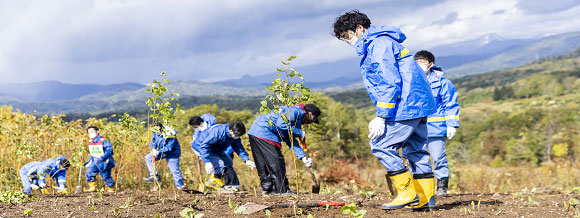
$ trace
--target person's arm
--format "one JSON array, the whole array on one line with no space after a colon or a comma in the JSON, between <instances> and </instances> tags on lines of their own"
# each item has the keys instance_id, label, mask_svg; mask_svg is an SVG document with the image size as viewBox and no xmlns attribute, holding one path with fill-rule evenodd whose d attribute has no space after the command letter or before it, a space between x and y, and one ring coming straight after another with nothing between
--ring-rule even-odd
<instances>
[{"instance_id":1,"label":"person's arm","mask_svg":"<svg viewBox=\"0 0 580 218\"><path fill-rule=\"evenodd\" d=\"M375 39L368 48L368 59L365 59L366 71L364 74L364 81L367 91L369 94L376 107L375 114L377 117L390 118L394 117L397 101L401 94L401 89L402 81L400 73L397 66L397 61L395 55L400 53L390 40L381 38Z\"/></svg>"},{"instance_id":2,"label":"person's arm","mask_svg":"<svg viewBox=\"0 0 580 218\"><path fill-rule=\"evenodd\" d=\"M105 140L103 143L104 154L101 158L101 160L105 160L109 158L113 155L113 147L109 140Z\"/></svg>"},{"instance_id":3,"label":"person's arm","mask_svg":"<svg viewBox=\"0 0 580 218\"><path fill-rule=\"evenodd\" d=\"M445 112L445 121L447 127L452 127L459 128L459 113L460 107L457 101L457 91L451 81L447 79L443 79L442 82L441 92L442 100L444 106Z\"/></svg>"},{"instance_id":4,"label":"person's arm","mask_svg":"<svg viewBox=\"0 0 580 218\"><path fill-rule=\"evenodd\" d=\"M304 151L302 147L300 146L299 139L295 138L293 140L293 145L295 146L292 146L289 139L284 141L286 142L286 143L290 149L293 149L294 153L295 156L299 159L301 159L306 156Z\"/></svg>"},{"instance_id":5,"label":"person's arm","mask_svg":"<svg viewBox=\"0 0 580 218\"><path fill-rule=\"evenodd\" d=\"M236 139L232 142L231 146L241 159L245 162L249 160L249 156L242 144L241 141L241 139Z\"/></svg>"},{"instance_id":6,"label":"person's arm","mask_svg":"<svg viewBox=\"0 0 580 218\"><path fill-rule=\"evenodd\" d=\"M56 181L58 185L62 187L66 187L66 171L68 170L64 169L66 170L61 170L53 177L55 181Z\"/></svg>"},{"instance_id":7,"label":"person's arm","mask_svg":"<svg viewBox=\"0 0 580 218\"><path fill-rule=\"evenodd\" d=\"M46 186L46 177L50 175L47 175L49 170L48 171L49 166L48 165L44 165L42 161L40 165L37 169L36 174L38 175L39 179L39 183L40 187L42 187Z\"/></svg>"},{"instance_id":8,"label":"person's arm","mask_svg":"<svg viewBox=\"0 0 580 218\"><path fill-rule=\"evenodd\" d=\"M276 121L276 125L278 129L285 139L289 137L289 129L293 128L292 129L292 132L293 136L297 137L301 137L303 133L301 129L300 128L301 118L300 113L297 109L302 110L301 108L289 107L288 106L286 110L281 111L280 115ZM283 116L286 116L288 124L284 120Z\"/></svg>"},{"instance_id":9,"label":"person's arm","mask_svg":"<svg viewBox=\"0 0 580 218\"><path fill-rule=\"evenodd\" d=\"M205 163L209 163L209 154L211 150L211 146L217 142L218 140L218 136L216 131L208 130L206 131L208 131L201 141L199 147L202 160L204 160Z\"/></svg>"},{"instance_id":10,"label":"person's arm","mask_svg":"<svg viewBox=\"0 0 580 218\"><path fill-rule=\"evenodd\" d=\"M158 150L159 149L159 145L157 143L158 137L157 133L153 133L152 139L150 145L150 149L154 149Z\"/></svg>"},{"instance_id":11,"label":"person's arm","mask_svg":"<svg viewBox=\"0 0 580 218\"><path fill-rule=\"evenodd\" d=\"M159 153L165 153L169 152L173 150L176 145L177 147L179 142L178 142L177 138L166 138L165 141L164 146L159 149Z\"/></svg>"}]
</instances>

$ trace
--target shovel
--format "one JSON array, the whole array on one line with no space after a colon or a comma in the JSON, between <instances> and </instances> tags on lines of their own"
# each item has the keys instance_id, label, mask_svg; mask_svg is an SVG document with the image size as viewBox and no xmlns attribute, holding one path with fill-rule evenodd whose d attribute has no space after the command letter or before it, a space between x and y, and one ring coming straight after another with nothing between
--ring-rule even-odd
<instances>
[{"instance_id":1,"label":"shovel","mask_svg":"<svg viewBox=\"0 0 580 218\"><path fill-rule=\"evenodd\" d=\"M313 182L312 187L312 193L319 194L320 190L320 185L314 173L313 168L311 165L309 168L312 181ZM307 147L306 142L305 144L305 139L301 138L300 140L303 146L304 152L305 150L306 158L308 158Z\"/></svg>"},{"instance_id":2,"label":"shovel","mask_svg":"<svg viewBox=\"0 0 580 218\"><path fill-rule=\"evenodd\" d=\"M274 204L269 206L249 202L241 206L246 207L246 210L242 213L248 215L262 210L270 208L270 209L275 208L287 208L294 207L294 204ZM319 207L343 206L346 204L343 202L310 202L308 203L298 203L297 202L296 207L300 208Z\"/></svg>"},{"instance_id":3,"label":"shovel","mask_svg":"<svg viewBox=\"0 0 580 218\"><path fill-rule=\"evenodd\" d=\"M82 175L82 170L83 166L79 167L79 172L78 181L77 185L75 189L75 193L80 194L78 193L82 193L83 190L82 189L81 179ZM83 162L83 158L81 154L79 152L79 154L81 157L81 162Z\"/></svg>"}]
</instances>

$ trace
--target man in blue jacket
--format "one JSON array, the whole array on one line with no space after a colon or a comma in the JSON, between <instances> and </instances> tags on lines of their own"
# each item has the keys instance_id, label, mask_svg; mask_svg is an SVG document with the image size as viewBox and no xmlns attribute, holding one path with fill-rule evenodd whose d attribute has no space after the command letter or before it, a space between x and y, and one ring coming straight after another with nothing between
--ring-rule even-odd
<instances>
[{"instance_id":1,"label":"man in blue jacket","mask_svg":"<svg viewBox=\"0 0 580 218\"><path fill-rule=\"evenodd\" d=\"M150 176L143 179L149 182L154 182L155 176L159 180L158 172L154 171L153 158L156 160L166 159L168 167L173 175L174 183L177 189L181 190L185 187L182 173L180 169L180 160L181 152L180 145L176 137L177 131L168 126L162 125L161 123L157 123L153 129L153 134L151 144L150 143L151 152L145 156L147 166Z\"/></svg>"},{"instance_id":2,"label":"man in blue jacket","mask_svg":"<svg viewBox=\"0 0 580 218\"><path fill-rule=\"evenodd\" d=\"M435 100L437 108L437 112L429 116L427 121L428 133L428 137L427 147L431 155L433 162L434 174L437 179L437 188L436 197L443 197L447 196L448 183L449 179L449 171L447 158L445 148L447 139L452 139L456 133L456 128L459 128L459 113L460 107L457 101L457 92L452 82L443 77L444 73L443 69L439 66L435 66L435 57L431 52L423 50L416 53L414 57L417 62L426 74L431 87L432 94Z\"/></svg>"},{"instance_id":3,"label":"man in blue jacket","mask_svg":"<svg viewBox=\"0 0 580 218\"><path fill-rule=\"evenodd\" d=\"M97 191L96 176L100 173L101 177L105 183L106 191L111 193L115 191L115 182L111 174L112 169L115 167L115 162L113 156L113 147L109 140L107 140L99 134L99 128L95 126L90 126L87 128L87 132L90 139L88 143L89 159L84 165L84 167L87 167L86 178L90 188L84 191L93 192Z\"/></svg>"},{"instance_id":4,"label":"man in blue jacket","mask_svg":"<svg viewBox=\"0 0 580 218\"><path fill-rule=\"evenodd\" d=\"M242 144L240 137L246 133L246 130L244 124L240 122L235 122L228 124L222 124L214 125L205 131L201 133L199 147L200 154L202 159L207 161L205 164L206 173L211 174L210 179L206 182L206 186L219 191L225 184L224 177L224 173L229 170L232 170L233 162L230 156L223 151L230 145L233 149L244 162L251 169L255 168L255 163L249 160L249 156Z\"/></svg>"},{"instance_id":5,"label":"man in blue jacket","mask_svg":"<svg viewBox=\"0 0 580 218\"><path fill-rule=\"evenodd\" d=\"M272 112L268 114L262 114L254 121L248 133L254 159L255 160L263 194L272 194L295 193L290 190L288 180L286 176L286 170L284 158L280 150L282 141L286 143L293 151L294 155L304 163L308 167L312 167L312 158L306 158L305 152L299 144L297 137L304 138L306 133L302 130L302 124L319 123L318 118L321 113L319 108L313 104L280 107L279 113ZM292 132L292 141L289 133Z\"/></svg>"},{"instance_id":6,"label":"man in blue jacket","mask_svg":"<svg viewBox=\"0 0 580 218\"><path fill-rule=\"evenodd\" d=\"M58 193L62 193L65 194L69 193L66 187L66 172L70 166L70 162L64 157L59 155L57 158L53 158L40 162L31 162L25 165L21 168L19 172L24 189L24 194L30 194L32 189L36 190L40 189L42 193L48 194L48 189L46 183L46 178L47 176L53 179L58 186L54 188L58 190Z\"/></svg>"},{"instance_id":7,"label":"man in blue jacket","mask_svg":"<svg viewBox=\"0 0 580 218\"><path fill-rule=\"evenodd\" d=\"M199 148L199 144L203 138L199 137L201 133L205 131L212 126L216 124L216 119L214 115L208 114L204 114L201 116L195 116L189 119L189 125L196 129L192 136L191 147L195 154L201 159L201 156ZM232 168L225 171L224 179L225 183L224 189L227 191L234 191L238 190L240 186L238 177L234 169ZM234 151L232 147L228 146L224 152L227 155L233 160L234 158ZM206 158L203 163L207 163L210 161Z\"/></svg>"},{"instance_id":8,"label":"man in blue jacket","mask_svg":"<svg viewBox=\"0 0 580 218\"><path fill-rule=\"evenodd\" d=\"M363 57L360 63L361 74L368 93L376 108L375 117L369 124L369 133L371 151L385 167L398 193L397 197L389 203L383 205L382 209L396 209L408 206L414 209L431 208L435 206L434 192L435 188L435 183L428 151L423 146L427 140L427 116L435 112L435 103L426 76L414 59L410 51L401 44L407 38L398 28L387 26L372 26L369 18L356 9L336 18L334 25L334 36L346 42L354 47L358 55ZM396 149L402 148L402 156L408 160L410 173Z\"/></svg>"}]
</instances>

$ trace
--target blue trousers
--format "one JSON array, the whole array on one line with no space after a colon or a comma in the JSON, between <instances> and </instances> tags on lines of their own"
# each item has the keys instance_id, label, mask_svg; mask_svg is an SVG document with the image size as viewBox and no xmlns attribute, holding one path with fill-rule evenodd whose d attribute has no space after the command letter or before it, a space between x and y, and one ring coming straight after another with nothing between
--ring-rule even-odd
<instances>
[{"instance_id":1,"label":"blue trousers","mask_svg":"<svg viewBox=\"0 0 580 218\"><path fill-rule=\"evenodd\" d=\"M231 157L223 152L220 153L216 152L210 152L209 155L209 160L212 164L214 168L214 174L223 174L226 170L228 168L232 168L233 164L233 161Z\"/></svg>"},{"instance_id":2,"label":"blue trousers","mask_svg":"<svg viewBox=\"0 0 580 218\"><path fill-rule=\"evenodd\" d=\"M86 176L87 182L95 182L96 180L96 176L100 173L101 178L105 181L105 185L108 187L112 187L116 184L114 180L111 175L112 167L107 167L107 163L96 164L95 162L91 161L88 166L87 169Z\"/></svg>"},{"instance_id":3,"label":"blue trousers","mask_svg":"<svg viewBox=\"0 0 580 218\"><path fill-rule=\"evenodd\" d=\"M445 149L446 145L446 137L429 137L426 145L432 158L433 162L433 170L434 176L438 179L445 178L449 178L449 170L447 157Z\"/></svg>"},{"instance_id":4,"label":"blue trousers","mask_svg":"<svg viewBox=\"0 0 580 218\"><path fill-rule=\"evenodd\" d=\"M162 159L166 159L167 164L173 176L174 181L176 188L180 189L184 187L183 175L180 169L180 158L178 157L176 158L164 158ZM158 174L158 172L154 172L154 169L151 154L147 154L145 157L146 162L147 166L150 176L153 176Z\"/></svg>"},{"instance_id":5,"label":"blue trousers","mask_svg":"<svg viewBox=\"0 0 580 218\"><path fill-rule=\"evenodd\" d=\"M427 124L426 126L427 117L401 121L386 121L385 126L385 133L377 139L370 141L371 150L372 154L376 156L389 172L398 171L404 169L405 167L403 160L397 151L400 147L402 150L402 157L407 159L411 174L424 174L431 173L432 170L429 152L426 150L425 145L427 141Z\"/></svg>"}]
</instances>

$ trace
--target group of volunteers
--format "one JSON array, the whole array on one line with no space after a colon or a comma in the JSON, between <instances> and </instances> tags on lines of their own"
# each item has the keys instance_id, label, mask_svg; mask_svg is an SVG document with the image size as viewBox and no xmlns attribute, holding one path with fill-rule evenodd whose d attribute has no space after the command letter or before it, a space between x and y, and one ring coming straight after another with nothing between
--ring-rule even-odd
<instances>
[{"instance_id":1,"label":"group of volunteers","mask_svg":"<svg viewBox=\"0 0 580 218\"><path fill-rule=\"evenodd\" d=\"M362 57L360 67L364 85L375 106L375 117L368 125L371 151L385 168L398 195L389 203L382 205L382 209L434 209L436 197L447 197L449 171L445 148L446 140L453 138L459 125L459 105L457 101L457 92L451 81L445 78L443 69L435 64L435 56L430 52L422 50L414 54L401 44L407 37L396 27L371 25L370 18L355 9L336 18L334 22L334 36L354 47L357 54ZM233 166L234 151L249 168L257 170L263 194L295 193L289 188L284 158L281 151L283 141L292 149L292 153L308 167L312 167L312 159L308 158L295 137L304 139L305 135L301 125L317 123L322 111L313 104L280 107L279 113L272 112L256 118L247 132L254 162L251 160L240 139L246 132L246 126L240 122L232 122L228 124L217 124L214 116L210 114L192 117L188 124L195 129L191 143L192 150L205 164L205 171L211 175L204 185L217 190L238 190L240 184ZM154 170L155 160L166 159L177 189L183 189L185 185L179 166L181 151L175 130L170 127L158 124L151 143L151 152L144 157L150 176L143 180L152 181L161 179ZM111 170L115 165L111 143L99 134L98 127L90 126L86 129L89 136L88 148L91 159L83 166L87 167L86 178L89 185L88 191L96 191L95 176L100 173L108 192L114 192L115 182L111 176ZM46 176L53 178L57 184L54 189L67 194L65 174L70 164L62 155L54 159L48 159L42 162L32 162L23 166L20 171L25 193L30 193L32 189L39 189L46 194Z\"/></svg>"}]
</instances>

